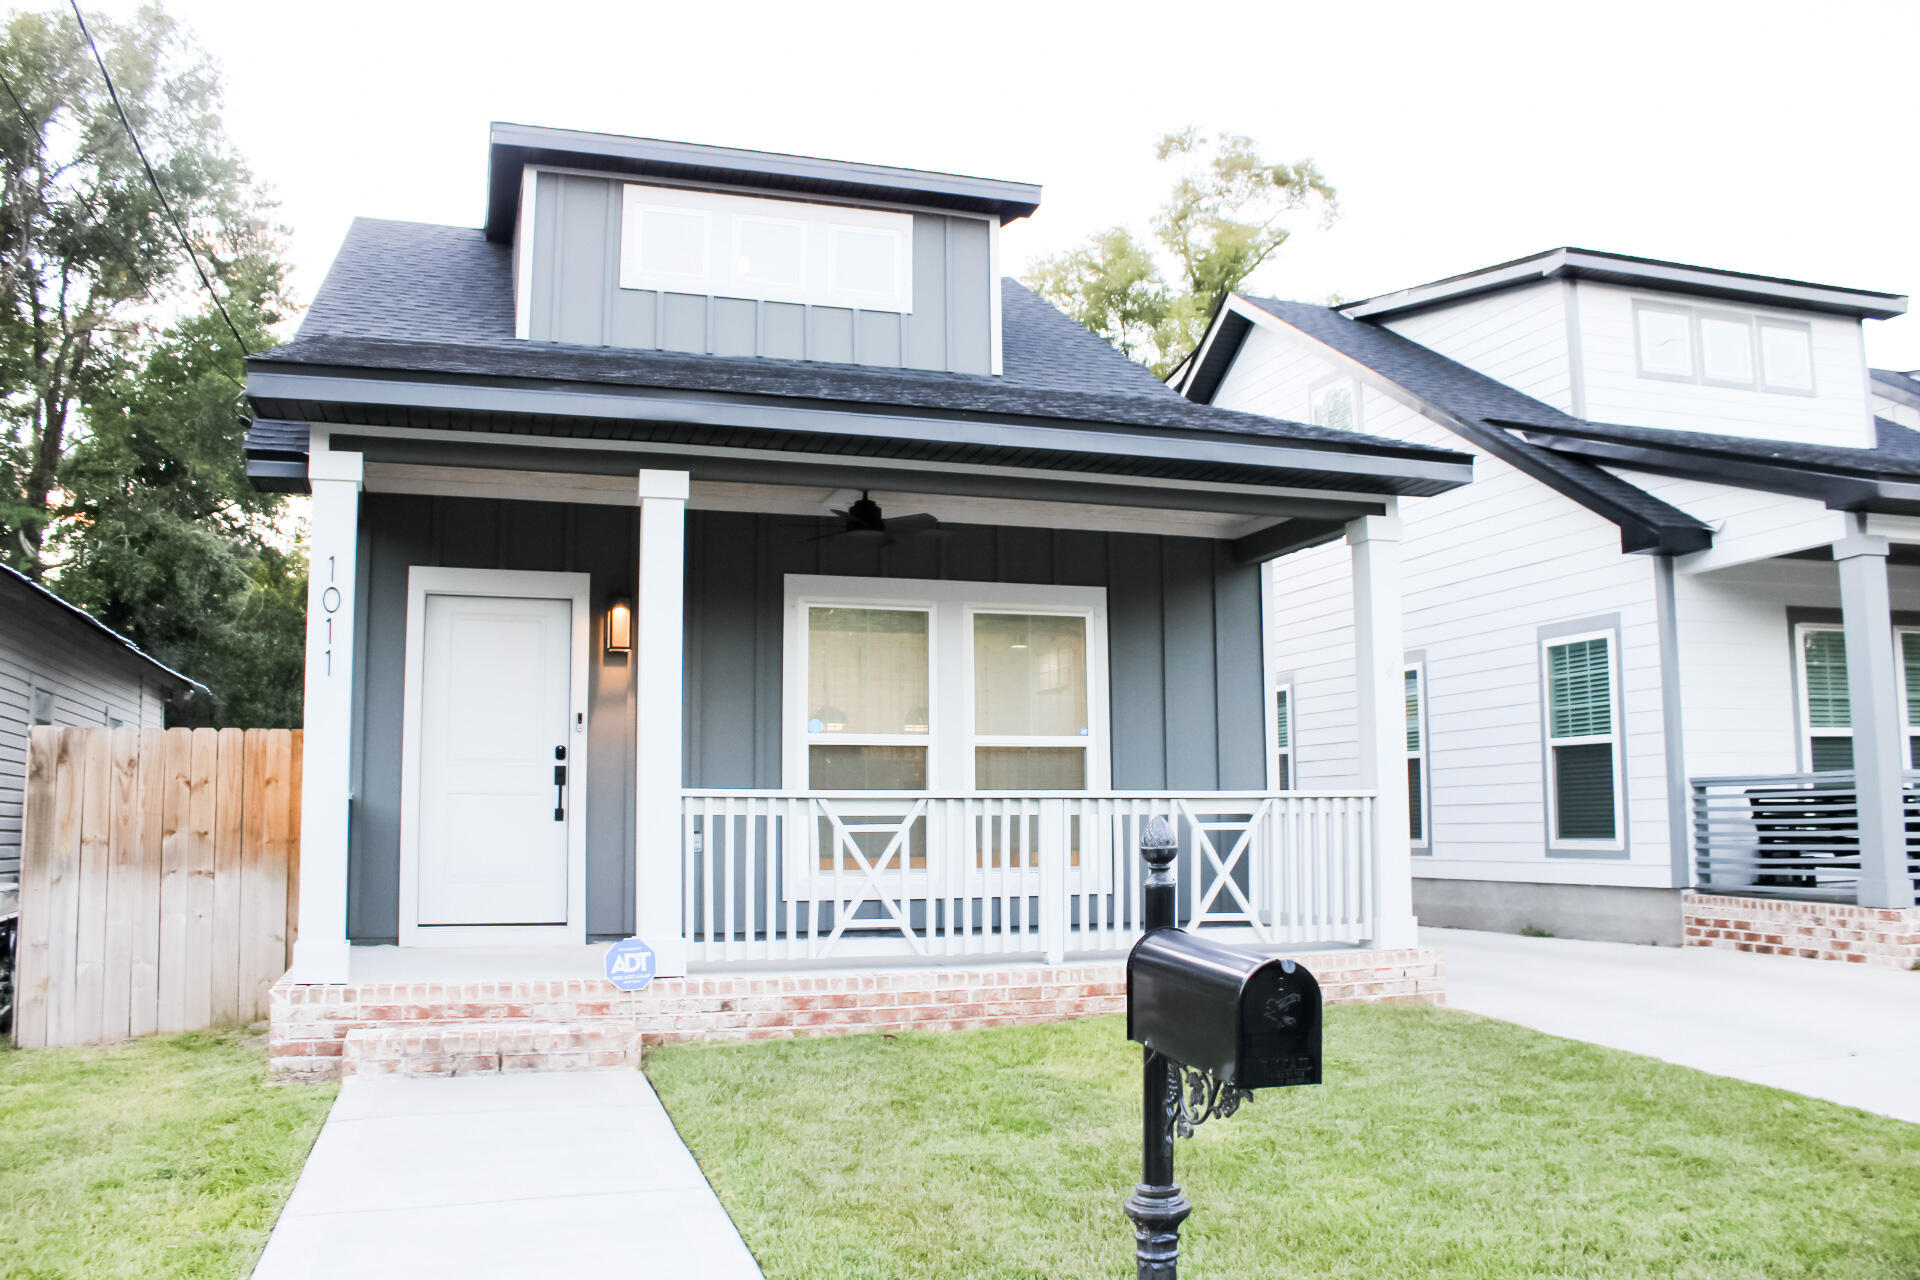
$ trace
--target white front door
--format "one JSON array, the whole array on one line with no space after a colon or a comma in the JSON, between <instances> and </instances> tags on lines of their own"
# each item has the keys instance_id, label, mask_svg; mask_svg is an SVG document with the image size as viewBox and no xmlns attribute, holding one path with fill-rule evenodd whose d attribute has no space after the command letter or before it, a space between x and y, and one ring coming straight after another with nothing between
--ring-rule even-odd
<instances>
[{"instance_id":1,"label":"white front door","mask_svg":"<svg viewBox=\"0 0 1920 1280\"><path fill-rule=\"evenodd\" d=\"M571 747L573 602L563 599L428 593L425 598L420 669L417 923L421 926L567 925L568 921L569 825L573 818L568 788L557 783L557 769L574 770Z\"/></svg>"}]
</instances>

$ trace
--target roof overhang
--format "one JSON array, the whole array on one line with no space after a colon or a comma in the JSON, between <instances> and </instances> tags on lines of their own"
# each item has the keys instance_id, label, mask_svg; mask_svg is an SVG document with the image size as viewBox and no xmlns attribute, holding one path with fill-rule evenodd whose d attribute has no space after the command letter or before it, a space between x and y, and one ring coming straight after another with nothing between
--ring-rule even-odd
<instances>
[{"instance_id":1,"label":"roof overhang","mask_svg":"<svg viewBox=\"0 0 1920 1280\"><path fill-rule=\"evenodd\" d=\"M1910 374L1888 370L1870 369L1871 389L1873 393L1914 408L1920 408L1920 381Z\"/></svg>"},{"instance_id":2,"label":"roof overhang","mask_svg":"<svg viewBox=\"0 0 1920 1280\"><path fill-rule=\"evenodd\" d=\"M1460 301L1482 294L1551 279L1581 279L1724 300L1867 319L1886 319L1906 313L1908 299L1902 295L1721 270L1646 258L1565 247L1356 302L1337 308L1351 318L1378 321Z\"/></svg>"},{"instance_id":3,"label":"roof overhang","mask_svg":"<svg viewBox=\"0 0 1920 1280\"><path fill-rule=\"evenodd\" d=\"M992 215L1004 224L1033 214L1041 200L1039 185L886 166L618 135L495 122L491 128L486 236L497 243L511 242L520 204L520 185L527 165L548 165L727 187L747 187L782 194L826 199L882 201Z\"/></svg>"},{"instance_id":4,"label":"roof overhang","mask_svg":"<svg viewBox=\"0 0 1920 1280\"><path fill-rule=\"evenodd\" d=\"M12 596L17 608L41 611L41 625L60 625L52 621L57 618L82 634L105 641L156 675L173 695L195 691L203 695L210 692L205 685L169 667L96 618L10 567L0 564L0 597Z\"/></svg>"},{"instance_id":5,"label":"roof overhang","mask_svg":"<svg viewBox=\"0 0 1920 1280\"><path fill-rule=\"evenodd\" d=\"M1726 449L1672 446L1649 441L1599 437L1506 423L1530 442L1595 464L1817 500L1835 510L1920 516L1920 479L1874 475L1870 471L1754 457L1731 441Z\"/></svg>"},{"instance_id":6,"label":"roof overhang","mask_svg":"<svg viewBox=\"0 0 1920 1280\"><path fill-rule=\"evenodd\" d=\"M1390 496L1440 493L1471 481L1471 457L1420 448L1366 453L1346 445L1226 433L1119 427L1110 423L1008 417L869 405L515 378L483 379L294 366L253 367L247 390L260 418L324 423L337 433L358 426L442 427L560 439L642 442L666 449L755 450L800 459L808 454L910 461L924 470L974 465L1018 467L1052 474L1062 487L1119 477L1160 482L1168 488L1214 484ZM279 445L248 460L261 487L298 487L304 483L304 455Z\"/></svg>"}]
</instances>

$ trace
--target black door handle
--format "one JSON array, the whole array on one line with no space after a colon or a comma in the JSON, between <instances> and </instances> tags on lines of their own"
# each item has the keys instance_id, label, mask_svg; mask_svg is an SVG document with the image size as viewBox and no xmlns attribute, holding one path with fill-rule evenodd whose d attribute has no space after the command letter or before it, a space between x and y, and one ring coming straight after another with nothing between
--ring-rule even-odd
<instances>
[{"instance_id":1,"label":"black door handle","mask_svg":"<svg viewBox=\"0 0 1920 1280\"><path fill-rule=\"evenodd\" d=\"M567 771L565 764L555 764L553 778L556 789L556 805L554 811L554 820L559 823L565 820L564 802ZM555 758L562 761L565 757L565 746L555 748Z\"/></svg>"}]
</instances>

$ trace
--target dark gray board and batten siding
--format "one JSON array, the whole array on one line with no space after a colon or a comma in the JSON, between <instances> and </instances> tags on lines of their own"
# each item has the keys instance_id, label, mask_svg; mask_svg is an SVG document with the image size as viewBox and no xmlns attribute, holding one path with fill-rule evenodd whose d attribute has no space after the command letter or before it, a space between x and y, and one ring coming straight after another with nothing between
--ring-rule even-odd
<instances>
[{"instance_id":1,"label":"dark gray board and batten siding","mask_svg":"<svg viewBox=\"0 0 1920 1280\"><path fill-rule=\"evenodd\" d=\"M990 224L984 219L928 213L913 214L913 312L906 314L620 288L619 263L623 181L545 171L537 176L528 336L533 340L735 356L758 356L977 373L991 373L991 297Z\"/></svg>"},{"instance_id":2,"label":"dark gray board and batten siding","mask_svg":"<svg viewBox=\"0 0 1920 1280\"><path fill-rule=\"evenodd\" d=\"M842 539L809 540L829 525L795 517L694 511L687 516L685 779L691 788L779 788L784 575L796 573L1105 587L1108 593L1113 782L1119 790L1258 790L1265 785L1259 574L1234 563L1224 544L1202 539L1066 530L952 525L948 537L912 539L884 549ZM598 641L601 611L609 594L632 591L638 534L634 512L624 508L375 494L364 496L360 565L365 631L358 668L348 934L357 942L393 941L397 936L399 812L407 570L412 564L590 573L594 630L589 690L587 928L594 937L624 936L632 929L634 712L624 659L607 657Z\"/></svg>"}]
</instances>

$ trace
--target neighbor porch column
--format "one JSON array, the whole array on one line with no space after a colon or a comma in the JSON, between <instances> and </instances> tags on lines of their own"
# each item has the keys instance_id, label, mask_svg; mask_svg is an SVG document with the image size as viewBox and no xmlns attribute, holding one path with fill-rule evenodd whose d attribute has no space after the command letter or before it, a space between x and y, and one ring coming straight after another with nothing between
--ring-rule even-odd
<instances>
[{"instance_id":1,"label":"neighbor porch column","mask_svg":"<svg viewBox=\"0 0 1920 1280\"><path fill-rule=\"evenodd\" d=\"M685 510L691 479L685 471L641 470L638 477L639 548L633 659L636 717L635 934L656 951L658 975L677 976L686 973L686 944L682 932L683 638L684 620Z\"/></svg>"},{"instance_id":2,"label":"neighbor porch column","mask_svg":"<svg viewBox=\"0 0 1920 1280\"><path fill-rule=\"evenodd\" d=\"M1373 815L1374 947L1392 949L1417 945L1411 894L1411 854L1407 784L1403 637L1401 614L1400 523L1396 510L1357 519L1346 525L1351 556L1354 611L1359 785L1374 792Z\"/></svg>"},{"instance_id":3,"label":"neighbor porch column","mask_svg":"<svg viewBox=\"0 0 1920 1280\"><path fill-rule=\"evenodd\" d=\"M1906 834L1902 800L1903 763L1901 713L1896 675L1887 569L1888 540L1866 535L1864 516L1848 514L1849 533L1832 547L1840 581L1855 774L1858 793L1858 830L1861 862L1858 905L1874 907L1908 907L1916 901L1907 867Z\"/></svg>"},{"instance_id":4,"label":"neighbor porch column","mask_svg":"<svg viewBox=\"0 0 1920 1280\"><path fill-rule=\"evenodd\" d=\"M315 431L309 461L311 500L304 695L298 929L290 972L293 981L312 984L342 983L348 980L347 920L357 547L358 505L363 476L362 454L328 450L323 432Z\"/></svg>"}]
</instances>

